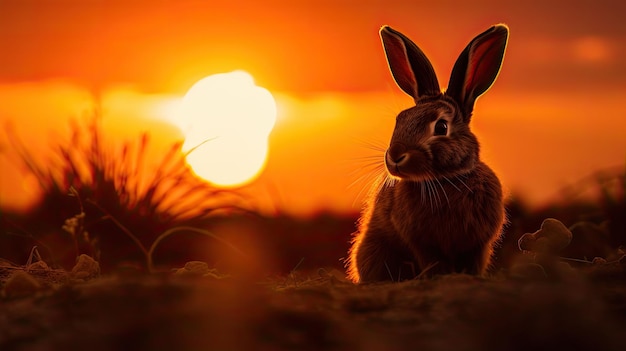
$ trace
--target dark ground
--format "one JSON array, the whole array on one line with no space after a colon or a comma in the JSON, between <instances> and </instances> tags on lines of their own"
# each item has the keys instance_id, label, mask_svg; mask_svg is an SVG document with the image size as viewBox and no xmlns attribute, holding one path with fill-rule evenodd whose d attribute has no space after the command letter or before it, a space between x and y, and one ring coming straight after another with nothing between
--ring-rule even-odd
<instances>
[{"instance_id":1,"label":"dark ground","mask_svg":"<svg viewBox=\"0 0 626 351\"><path fill-rule=\"evenodd\" d=\"M43 284L35 291L4 284L5 297L0 300L0 350L7 350L269 350L546 350L623 350L626 343L626 264L613 263L584 269L566 270L551 278L517 278L501 276L482 278L464 275L450 275L428 280L358 286L345 281L341 272L321 270L307 278L302 273L260 282L228 277L163 274L141 274L107 275L83 282L66 280L62 283ZM6 297L9 287L12 295L25 295Z\"/></svg>"}]
</instances>

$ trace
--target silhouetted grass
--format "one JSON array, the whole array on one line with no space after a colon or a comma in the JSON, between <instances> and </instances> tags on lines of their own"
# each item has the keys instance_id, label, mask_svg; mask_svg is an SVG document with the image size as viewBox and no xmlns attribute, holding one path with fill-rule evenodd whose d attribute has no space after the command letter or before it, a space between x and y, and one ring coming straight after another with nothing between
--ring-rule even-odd
<instances>
[{"instance_id":1,"label":"silhouetted grass","mask_svg":"<svg viewBox=\"0 0 626 351\"><path fill-rule=\"evenodd\" d=\"M177 227L196 227L196 230L182 230L178 232L199 233L212 215L244 209L243 199L232 191L221 190L195 177L185 161L180 142L175 143L155 160L148 159L147 154L150 147L150 135L144 132L137 141L106 141L100 126L100 118L97 113L85 124L73 123L70 140L53 146L52 158L45 164L9 131L10 145L18 155L17 161L29 172L35 175L42 193L41 201L28 213L2 213L2 221L0 257L22 260L33 245L38 245L45 258L64 267L71 267L78 254L85 253L97 258L105 269L129 262L135 263L145 262L151 244L163 233ZM172 255L180 254L185 248L178 247L171 250Z\"/></svg>"}]
</instances>

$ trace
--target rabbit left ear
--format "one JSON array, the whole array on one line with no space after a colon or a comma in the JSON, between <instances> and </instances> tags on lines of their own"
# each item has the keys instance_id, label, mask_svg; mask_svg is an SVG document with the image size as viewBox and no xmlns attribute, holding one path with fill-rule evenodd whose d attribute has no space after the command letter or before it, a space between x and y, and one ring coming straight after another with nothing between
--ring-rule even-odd
<instances>
[{"instance_id":1,"label":"rabbit left ear","mask_svg":"<svg viewBox=\"0 0 626 351\"><path fill-rule=\"evenodd\" d=\"M416 100L421 96L441 94L441 92L436 75L431 63L422 51L409 39L401 33L388 26L383 26L380 31L380 34L389 66L395 81L402 90Z\"/></svg>"},{"instance_id":2,"label":"rabbit left ear","mask_svg":"<svg viewBox=\"0 0 626 351\"><path fill-rule=\"evenodd\" d=\"M469 121L474 105L476 99L490 88L499 73L507 43L509 30L507 26L503 24L498 24L490 28L473 39L460 55L455 64L452 71L451 76L446 94L454 98L460 105L463 109L465 118Z\"/></svg>"}]
</instances>

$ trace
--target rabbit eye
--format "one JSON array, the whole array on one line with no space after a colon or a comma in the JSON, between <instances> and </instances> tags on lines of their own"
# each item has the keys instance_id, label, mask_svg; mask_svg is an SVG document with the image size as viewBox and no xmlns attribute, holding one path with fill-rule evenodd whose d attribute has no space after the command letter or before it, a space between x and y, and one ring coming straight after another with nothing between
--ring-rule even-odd
<instances>
[{"instance_id":1,"label":"rabbit eye","mask_svg":"<svg viewBox=\"0 0 626 351\"><path fill-rule=\"evenodd\" d=\"M434 135L437 136L443 136L447 135L448 128L447 121L443 119L441 119L436 122L434 130Z\"/></svg>"}]
</instances>

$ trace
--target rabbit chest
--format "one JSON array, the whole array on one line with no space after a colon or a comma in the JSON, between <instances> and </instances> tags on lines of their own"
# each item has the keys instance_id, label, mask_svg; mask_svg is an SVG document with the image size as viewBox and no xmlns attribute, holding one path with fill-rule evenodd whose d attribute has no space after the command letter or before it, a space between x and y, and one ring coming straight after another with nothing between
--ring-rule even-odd
<instances>
[{"instance_id":1,"label":"rabbit chest","mask_svg":"<svg viewBox=\"0 0 626 351\"><path fill-rule=\"evenodd\" d=\"M504 209L500 184L491 170L482 164L466 176L425 182L413 182L401 181L384 191L390 192L388 207L390 223L394 230L408 246L432 247L443 252L451 253L468 250L494 240L499 233L504 217Z\"/></svg>"}]
</instances>

